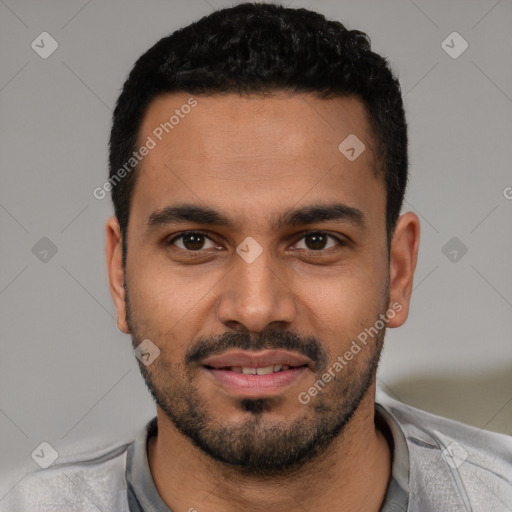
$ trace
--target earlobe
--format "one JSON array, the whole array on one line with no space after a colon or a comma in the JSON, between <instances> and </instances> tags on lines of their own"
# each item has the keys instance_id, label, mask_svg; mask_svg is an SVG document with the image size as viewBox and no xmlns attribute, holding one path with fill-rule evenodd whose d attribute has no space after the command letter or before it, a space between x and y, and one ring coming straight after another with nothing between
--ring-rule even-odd
<instances>
[{"instance_id":1,"label":"earlobe","mask_svg":"<svg viewBox=\"0 0 512 512\"><path fill-rule=\"evenodd\" d=\"M393 318L388 321L388 327L397 327L403 324L407 319L412 291L413 278L416 266L419 247L420 233L420 224L417 215L412 212L406 212L399 217L391 243L389 277L390 275L389 304L390 309L393 305L397 313ZM398 308L397 304L400 304L401 308Z\"/></svg>"},{"instance_id":2,"label":"earlobe","mask_svg":"<svg viewBox=\"0 0 512 512\"><path fill-rule=\"evenodd\" d=\"M117 325L119 330L127 334L130 332L127 324L126 317L125 291L124 286L124 273L122 253L122 237L119 223L116 217L112 217L107 220L106 227L106 259L109 284L111 293L117 312Z\"/></svg>"}]
</instances>

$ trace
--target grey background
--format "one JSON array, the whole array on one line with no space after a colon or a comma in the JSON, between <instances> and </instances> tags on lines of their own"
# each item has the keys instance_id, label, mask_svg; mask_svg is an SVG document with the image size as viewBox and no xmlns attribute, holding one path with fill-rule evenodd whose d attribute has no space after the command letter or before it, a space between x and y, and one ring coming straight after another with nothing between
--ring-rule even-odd
<instances>
[{"instance_id":1,"label":"grey background","mask_svg":"<svg viewBox=\"0 0 512 512\"><path fill-rule=\"evenodd\" d=\"M230 2L215 0L161 1L28 1L0 0L1 75L0 82L0 223L1 229L0 262L0 461L2 473L18 463L36 467L29 454L44 440L56 449L95 436L111 439L129 438L156 412L132 354L130 338L116 330L115 311L108 288L104 254L104 222L113 213L109 198L98 200L91 194L107 177L107 144L113 107L127 74L138 56L164 35ZM512 65L512 4L510 0L448 1L405 0L379 1L292 1L291 6L312 8L351 27L369 32L375 50L388 57L402 84L410 130L411 179L404 210L417 212L422 224L420 251L409 320L402 328L389 329L378 382L387 392L411 404L483 428L512 434L512 235L512 176ZM49 32L60 46L49 58L43 60L30 46L43 30ZM457 59L450 57L440 44L455 30L470 44ZM58 251L41 259L48 244L46 236ZM458 261L451 261L447 256L456 247ZM462 243L468 252L461 257Z\"/></svg>"}]
</instances>

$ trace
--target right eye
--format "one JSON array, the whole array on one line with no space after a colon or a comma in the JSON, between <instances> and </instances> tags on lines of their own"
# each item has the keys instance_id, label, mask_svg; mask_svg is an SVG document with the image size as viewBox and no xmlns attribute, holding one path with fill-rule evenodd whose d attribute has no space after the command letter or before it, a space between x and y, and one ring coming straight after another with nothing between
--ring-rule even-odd
<instances>
[{"instance_id":1,"label":"right eye","mask_svg":"<svg viewBox=\"0 0 512 512\"><path fill-rule=\"evenodd\" d=\"M211 243L211 247L206 247L206 249L211 249L217 246L216 245L215 242L209 238L206 234L198 231L185 231L175 236L166 242L166 245L175 245L179 248L185 251L197 252L205 248L204 244L207 239ZM175 242L180 241L177 243Z\"/></svg>"}]
</instances>

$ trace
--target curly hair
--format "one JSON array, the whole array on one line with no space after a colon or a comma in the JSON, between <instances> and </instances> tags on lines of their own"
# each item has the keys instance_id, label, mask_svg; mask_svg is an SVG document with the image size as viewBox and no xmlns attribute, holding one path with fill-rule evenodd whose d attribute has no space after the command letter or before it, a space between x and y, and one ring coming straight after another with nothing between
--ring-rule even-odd
<instances>
[{"instance_id":1,"label":"curly hair","mask_svg":"<svg viewBox=\"0 0 512 512\"><path fill-rule=\"evenodd\" d=\"M399 81L394 76L386 59L371 50L370 38L362 31L347 29L341 22L327 20L322 14L302 8L294 9L272 4L245 3L219 10L161 39L137 60L124 85L115 108L109 146L109 179L130 159L135 149L143 117L151 101L160 95L172 92L184 92L201 95L228 94L252 94L269 95L276 92L311 93L323 99L353 95L362 101L366 109L377 155L372 172L386 184L386 229L388 249L402 205L408 178L407 129ZM126 237L131 199L138 174L136 168L112 187L112 200L123 238L123 254L126 255Z\"/></svg>"}]
</instances>

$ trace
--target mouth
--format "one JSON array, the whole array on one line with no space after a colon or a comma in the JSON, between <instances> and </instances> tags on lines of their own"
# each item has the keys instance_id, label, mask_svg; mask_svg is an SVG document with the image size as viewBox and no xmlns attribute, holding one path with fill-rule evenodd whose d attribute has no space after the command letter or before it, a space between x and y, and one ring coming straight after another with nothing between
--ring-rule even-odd
<instances>
[{"instance_id":1,"label":"mouth","mask_svg":"<svg viewBox=\"0 0 512 512\"><path fill-rule=\"evenodd\" d=\"M270 374L289 370L291 368L295 368L297 367L287 365L275 364L270 366L260 367L251 367L233 366L229 367L217 368L210 366L204 366L208 369L215 370L220 370L231 371L237 373L242 373L245 375L266 375Z\"/></svg>"},{"instance_id":2,"label":"mouth","mask_svg":"<svg viewBox=\"0 0 512 512\"><path fill-rule=\"evenodd\" d=\"M268 350L256 352L237 350L206 358L202 363L202 367L214 382L221 386L228 394L240 397L260 398L267 397L282 393L297 383L304 375L313 370L313 363L309 358L293 352L280 350Z\"/></svg>"}]
</instances>

